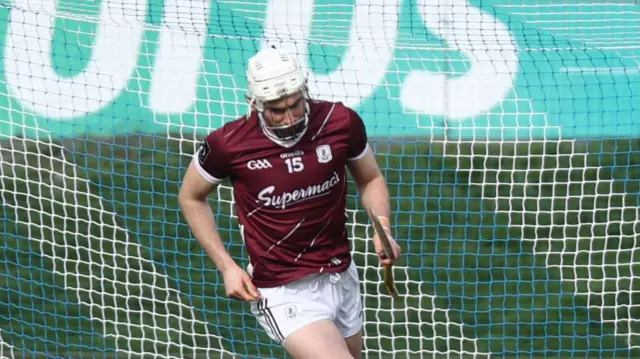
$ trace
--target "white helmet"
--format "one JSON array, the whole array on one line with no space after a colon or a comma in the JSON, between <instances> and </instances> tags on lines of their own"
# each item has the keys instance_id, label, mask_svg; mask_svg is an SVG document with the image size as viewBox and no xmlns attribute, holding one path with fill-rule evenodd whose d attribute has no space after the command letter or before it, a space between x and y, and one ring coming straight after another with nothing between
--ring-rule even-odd
<instances>
[{"instance_id":1,"label":"white helmet","mask_svg":"<svg viewBox=\"0 0 640 359\"><path fill-rule=\"evenodd\" d=\"M306 79L296 58L289 53L283 50L272 48L268 48L258 52L258 53L249 59L247 72L248 86L248 96L250 100L253 100L257 110L262 111L262 106L264 102L271 101L293 94L306 88Z\"/></svg>"},{"instance_id":2,"label":"white helmet","mask_svg":"<svg viewBox=\"0 0 640 359\"><path fill-rule=\"evenodd\" d=\"M295 56L283 50L274 48L268 48L260 51L249 59L247 71L248 91L247 95L250 105L254 106L257 111L262 124L268 129L269 134L280 140L293 139L306 129L308 118L308 105L303 117L286 127L269 127L262 115L265 102L272 101L300 92L308 99L307 80Z\"/></svg>"}]
</instances>

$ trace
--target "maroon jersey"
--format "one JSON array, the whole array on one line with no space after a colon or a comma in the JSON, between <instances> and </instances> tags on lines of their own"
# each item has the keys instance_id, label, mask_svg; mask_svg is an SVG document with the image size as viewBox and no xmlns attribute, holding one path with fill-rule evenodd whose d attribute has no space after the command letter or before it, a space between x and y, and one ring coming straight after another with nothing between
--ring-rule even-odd
<instances>
[{"instance_id":1,"label":"maroon jersey","mask_svg":"<svg viewBox=\"0 0 640 359\"><path fill-rule=\"evenodd\" d=\"M368 148L366 131L362 120L356 112L341 103L310 101L309 123L305 132L296 143L286 145L274 142L265 135L256 114L239 118L210 133L202 143L197 155L197 167L203 177L214 184L228 177L232 183L240 228L250 259L250 273L257 287L272 287L284 284L318 272L341 272L351 264L350 248L346 228L346 199L347 189L345 165L351 160L362 157Z\"/></svg>"}]
</instances>

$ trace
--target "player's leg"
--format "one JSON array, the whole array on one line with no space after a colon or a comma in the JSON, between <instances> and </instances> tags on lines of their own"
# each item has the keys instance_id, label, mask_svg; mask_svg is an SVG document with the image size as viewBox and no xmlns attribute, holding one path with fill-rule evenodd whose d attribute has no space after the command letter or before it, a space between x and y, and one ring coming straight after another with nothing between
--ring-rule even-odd
<instances>
[{"instance_id":1,"label":"player's leg","mask_svg":"<svg viewBox=\"0 0 640 359\"><path fill-rule=\"evenodd\" d=\"M258 322L272 339L279 343L296 359L304 359L323 358L336 359L345 358L352 359L345 339L334 323L335 309L332 299L332 284L327 274L316 275L293 282L280 287L259 289L261 296L260 300L251 304L251 310Z\"/></svg>"},{"instance_id":2,"label":"player's leg","mask_svg":"<svg viewBox=\"0 0 640 359\"><path fill-rule=\"evenodd\" d=\"M300 359L353 359L346 341L334 323L328 319L324 319L310 323L290 334L284 342L284 346L287 351L293 358Z\"/></svg>"},{"instance_id":3,"label":"player's leg","mask_svg":"<svg viewBox=\"0 0 640 359\"><path fill-rule=\"evenodd\" d=\"M354 263L344 273L323 275L321 283L325 288L316 295L315 304L326 304L334 313L334 321L322 320L311 323L291 334L285 342L285 347L295 358L347 358L360 359L362 351L362 334L363 315L358 273ZM333 293L339 293L335 301ZM318 352L321 356L314 356Z\"/></svg>"},{"instance_id":4,"label":"player's leg","mask_svg":"<svg viewBox=\"0 0 640 359\"><path fill-rule=\"evenodd\" d=\"M361 359L362 349L363 343L361 330L359 332L347 338L346 339L346 343L348 348L351 355L354 359Z\"/></svg>"},{"instance_id":5,"label":"player's leg","mask_svg":"<svg viewBox=\"0 0 640 359\"><path fill-rule=\"evenodd\" d=\"M361 351L362 308L357 270L353 264L347 271L337 274L328 273L316 275L276 288L259 289L261 298L258 302L252 303L252 312L270 337L282 345L297 359L327 358L331 359L350 358L359 358Z\"/></svg>"}]
</instances>

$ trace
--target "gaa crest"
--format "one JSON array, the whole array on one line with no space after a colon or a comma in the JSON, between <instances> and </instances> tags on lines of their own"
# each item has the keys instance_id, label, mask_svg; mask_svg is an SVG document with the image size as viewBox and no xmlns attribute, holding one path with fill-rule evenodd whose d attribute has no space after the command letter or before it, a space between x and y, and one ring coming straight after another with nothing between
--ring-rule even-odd
<instances>
[{"instance_id":1,"label":"gaa crest","mask_svg":"<svg viewBox=\"0 0 640 359\"><path fill-rule=\"evenodd\" d=\"M297 309L296 305L292 304L285 307L285 311L286 315L290 318L294 318L297 314Z\"/></svg>"},{"instance_id":2,"label":"gaa crest","mask_svg":"<svg viewBox=\"0 0 640 359\"><path fill-rule=\"evenodd\" d=\"M319 163L326 163L332 160L332 156L331 149L329 145L322 145L316 148L316 150L317 158Z\"/></svg>"}]
</instances>

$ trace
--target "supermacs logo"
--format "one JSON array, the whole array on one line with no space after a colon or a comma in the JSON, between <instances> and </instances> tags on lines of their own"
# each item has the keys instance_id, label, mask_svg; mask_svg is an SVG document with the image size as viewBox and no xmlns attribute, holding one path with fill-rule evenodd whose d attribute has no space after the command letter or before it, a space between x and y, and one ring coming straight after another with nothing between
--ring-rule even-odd
<instances>
[{"instance_id":1,"label":"supermacs logo","mask_svg":"<svg viewBox=\"0 0 640 359\"><path fill-rule=\"evenodd\" d=\"M288 205L308 199L322 196L328 194L332 188L336 186L340 181L339 174L334 171L332 176L328 179L321 183L309 186L305 188L296 189L290 192L284 192L279 195L272 195L275 190L275 186L268 186L259 192L257 203L263 202L263 206L285 209Z\"/></svg>"}]
</instances>

